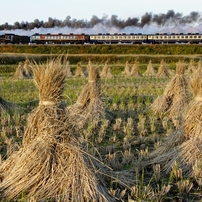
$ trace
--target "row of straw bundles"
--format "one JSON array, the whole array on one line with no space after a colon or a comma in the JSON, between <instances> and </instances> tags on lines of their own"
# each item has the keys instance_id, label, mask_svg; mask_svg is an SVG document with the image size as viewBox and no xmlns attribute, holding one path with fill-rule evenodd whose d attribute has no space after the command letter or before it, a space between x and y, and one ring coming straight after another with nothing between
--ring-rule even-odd
<instances>
[{"instance_id":1,"label":"row of straw bundles","mask_svg":"<svg viewBox=\"0 0 202 202\"><path fill-rule=\"evenodd\" d=\"M196 163L202 160L202 140L201 136L202 132L202 117L201 113L202 109L202 83L198 73L196 71L192 80L191 85L193 90L195 98L187 105L183 113L181 127L168 136L163 142L161 146L149 154L148 159L142 164L145 166L156 164L160 164L162 168L163 172L168 174L171 170L175 163L182 169L182 172L185 177L189 177L193 176L193 169Z\"/></svg>"},{"instance_id":2,"label":"row of straw bundles","mask_svg":"<svg viewBox=\"0 0 202 202\"><path fill-rule=\"evenodd\" d=\"M177 117L187 104L188 102L189 86L188 81L184 74L185 70L185 66L183 62L179 61L176 66L176 74L168 84L165 89L163 95L158 96L156 100L152 103L151 108L154 113L158 116L161 116L165 114L169 116L169 118L173 118L172 117L177 115Z\"/></svg>"},{"instance_id":3,"label":"row of straw bundles","mask_svg":"<svg viewBox=\"0 0 202 202\"><path fill-rule=\"evenodd\" d=\"M102 175L101 174L103 165L84 152L74 132L70 114L68 114L66 109L61 102L65 81L64 69L61 64L61 58L51 60L44 64L39 64L32 63L32 69L34 76L34 80L39 91L39 96L40 102L38 107L30 114L23 139L22 145L19 150L10 155L0 166L0 178L1 176L0 190L2 198L6 197L8 200L17 199L23 192L28 199L33 198L37 201L46 201L44 200L58 201L114 201L109 195Z\"/></svg>"}]
</instances>

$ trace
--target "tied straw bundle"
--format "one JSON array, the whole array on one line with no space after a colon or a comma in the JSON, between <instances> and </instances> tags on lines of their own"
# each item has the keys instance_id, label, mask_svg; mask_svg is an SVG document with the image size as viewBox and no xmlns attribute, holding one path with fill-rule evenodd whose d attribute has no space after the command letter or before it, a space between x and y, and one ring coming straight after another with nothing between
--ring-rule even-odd
<instances>
[{"instance_id":1,"label":"tied straw bundle","mask_svg":"<svg viewBox=\"0 0 202 202\"><path fill-rule=\"evenodd\" d=\"M154 68L152 64L151 60L150 60L146 70L143 74L143 76L155 76L156 74L154 70Z\"/></svg>"},{"instance_id":2,"label":"tied straw bundle","mask_svg":"<svg viewBox=\"0 0 202 202\"><path fill-rule=\"evenodd\" d=\"M100 121L101 119L104 115L105 109L104 102L100 99L100 94L99 73L97 68L93 67L93 65L90 65L89 68L88 83L83 87L82 91L77 100L76 103L71 106L67 107L67 110L70 115L72 123L77 123L77 127L82 128L87 122L87 120L93 120L96 126Z\"/></svg>"},{"instance_id":3,"label":"tied straw bundle","mask_svg":"<svg viewBox=\"0 0 202 202\"><path fill-rule=\"evenodd\" d=\"M33 68L34 79L39 91L40 104L30 115L24 137L23 138L23 143L20 149L14 153L0 165L0 174L1 180L0 187L1 199L16 200L24 193L28 200L31 198L37 201L43 201L47 200L56 201L78 201L82 202L87 201L113 201L108 192L103 177L101 175L103 164L83 151L77 138L72 134L69 114L67 114L65 108L61 103L65 80L64 69L61 64L60 57L47 62L46 64L34 65Z\"/></svg>"},{"instance_id":4,"label":"tied straw bundle","mask_svg":"<svg viewBox=\"0 0 202 202\"><path fill-rule=\"evenodd\" d=\"M176 69L176 74L172 79L167 85L164 91L163 95L158 96L156 100L152 103L151 108L155 115L162 116L163 114L167 114L169 118L171 118L177 115L179 115L186 105L187 105L188 101L188 82L184 74L185 70L185 66L180 60L177 64Z\"/></svg>"},{"instance_id":5,"label":"tied straw bundle","mask_svg":"<svg viewBox=\"0 0 202 202\"><path fill-rule=\"evenodd\" d=\"M196 163L202 161L202 140L201 136L202 132L202 90L202 83L198 73L195 73L192 81L191 86L193 90L195 98L189 103L184 112L182 118L182 124L181 128L177 130L166 138L161 146L155 150L149 155L145 165L160 164L162 168L163 172L168 174L171 170L175 163L182 169L182 172L185 177L190 177L194 175L194 171L193 169Z\"/></svg>"},{"instance_id":6,"label":"tied straw bundle","mask_svg":"<svg viewBox=\"0 0 202 202\"><path fill-rule=\"evenodd\" d=\"M113 77L113 73L112 75L110 67L108 64L108 61L106 61L104 66L100 74L100 77L103 78L112 78Z\"/></svg>"}]
</instances>

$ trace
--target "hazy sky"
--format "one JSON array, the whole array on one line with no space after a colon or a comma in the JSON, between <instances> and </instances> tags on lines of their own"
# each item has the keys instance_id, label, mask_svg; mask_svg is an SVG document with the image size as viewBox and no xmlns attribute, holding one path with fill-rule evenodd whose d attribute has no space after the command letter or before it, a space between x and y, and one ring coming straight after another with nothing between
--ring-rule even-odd
<instances>
[{"instance_id":1,"label":"hazy sky","mask_svg":"<svg viewBox=\"0 0 202 202\"><path fill-rule=\"evenodd\" d=\"M10 0L8 1L2 1L1 4L0 20L0 24L8 23L10 24L14 24L14 22L21 22L23 21L32 22L36 19L47 21L49 17L58 19L59 20L64 20L67 16L71 16L71 19L83 19L90 20L93 15L95 15L101 19L105 14L109 18L113 15L117 15L119 19L126 19L129 17L140 17L147 12L151 12L154 14L166 13L169 10L182 13L184 15L190 14L190 12L195 11L199 12L202 11L202 0Z\"/></svg>"}]
</instances>

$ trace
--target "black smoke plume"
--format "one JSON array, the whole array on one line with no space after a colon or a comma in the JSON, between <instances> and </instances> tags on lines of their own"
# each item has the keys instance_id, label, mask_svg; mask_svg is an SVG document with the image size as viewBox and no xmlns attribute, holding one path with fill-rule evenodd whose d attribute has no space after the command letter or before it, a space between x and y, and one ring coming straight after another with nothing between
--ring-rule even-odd
<instances>
[{"instance_id":1,"label":"black smoke plume","mask_svg":"<svg viewBox=\"0 0 202 202\"><path fill-rule=\"evenodd\" d=\"M36 19L32 22L23 21L21 22L15 22L12 26L7 23L0 25L0 30L14 30L16 29L31 30L35 28L51 28L56 27L63 28L61 27L78 28L91 28L101 23L102 24L108 27L114 27L122 29L129 26L139 27L141 28L145 26L146 25L156 24L157 26L162 27L172 25L183 25L187 24L198 23L202 21L202 17L200 13L194 11L192 12L188 15L183 16L183 14L178 12L176 13L172 10L168 10L167 13L153 14L151 12L147 12L141 17L132 17L134 18L129 17L129 18L125 20L119 19L117 15L113 15L109 18L106 16L102 16L104 17L100 18L95 15L93 15L91 19L89 21L82 19L78 20L73 18L73 19L69 16L68 16L62 21L63 20L54 19L50 17L49 16L48 21L45 22L38 19Z\"/></svg>"}]
</instances>

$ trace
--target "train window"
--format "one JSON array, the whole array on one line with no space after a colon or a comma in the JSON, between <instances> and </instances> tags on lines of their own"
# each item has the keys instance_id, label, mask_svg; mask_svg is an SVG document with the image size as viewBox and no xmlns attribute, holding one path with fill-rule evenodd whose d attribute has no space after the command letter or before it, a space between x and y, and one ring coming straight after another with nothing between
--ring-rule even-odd
<instances>
[{"instance_id":1,"label":"train window","mask_svg":"<svg viewBox=\"0 0 202 202\"><path fill-rule=\"evenodd\" d=\"M164 36L165 40L167 37L168 36Z\"/></svg>"},{"instance_id":2,"label":"train window","mask_svg":"<svg viewBox=\"0 0 202 202\"><path fill-rule=\"evenodd\" d=\"M198 38L201 38L201 36L198 36Z\"/></svg>"},{"instance_id":3,"label":"train window","mask_svg":"<svg viewBox=\"0 0 202 202\"><path fill-rule=\"evenodd\" d=\"M172 36L172 38L175 38L175 36Z\"/></svg>"},{"instance_id":4,"label":"train window","mask_svg":"<svg viewBox=\"0 0 202 202\"><path fill-rule=\"evenodd\" d=\"M190 38L193 38L191 35Z\"/></svg>"},{"instance_id":5,"label":"train window","mask_svg":"<svg viewBox=\"0 0 202 202\"><path fill-rule=\"evenodd\" d=\"M194 38L197 38L197 36L194 36Z\"/></svg>"}]
</instances>

